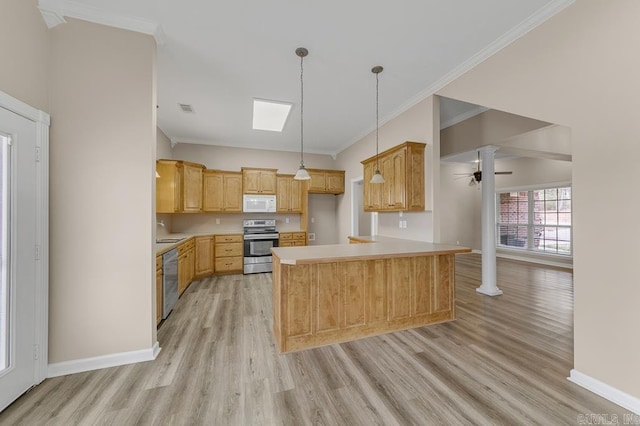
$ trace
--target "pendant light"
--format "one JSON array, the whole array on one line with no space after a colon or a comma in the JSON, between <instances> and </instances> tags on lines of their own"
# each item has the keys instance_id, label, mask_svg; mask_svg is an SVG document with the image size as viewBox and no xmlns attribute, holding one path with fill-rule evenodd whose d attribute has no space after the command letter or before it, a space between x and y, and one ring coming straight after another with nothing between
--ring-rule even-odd
<instances>
[{"instance_id":1,"label":"pendant light","mask_svg":"<svg viewBox=\"0 0 640 426\"><path fill-rule=\"evenodd\" d=\"M303 70L303 60L308 54L308 49L301 47L295 50L296 55L300 57L300 86L301 90L300 105L300 133L301 131L300 140L301 144L300 159L301 157L299 168L294 177L295 180L310 180L310 176L305 168L303 157L303 137L304 133L303 129L304 101Z\"/></svg>"},{"instance_id":2,"label":"pendant light","mask_svg":"<svg viewBox=\"0 0 640 426\"><path fill-rule=\"evenodd\" d=\"M379 152L379 81L378 76L383 70L383 66L374 66L371 70L376 76L376 169L370 181L371 184L383 184L385 181L379 169L379 164L378 160Z\"/></svg>"}]
</instances>

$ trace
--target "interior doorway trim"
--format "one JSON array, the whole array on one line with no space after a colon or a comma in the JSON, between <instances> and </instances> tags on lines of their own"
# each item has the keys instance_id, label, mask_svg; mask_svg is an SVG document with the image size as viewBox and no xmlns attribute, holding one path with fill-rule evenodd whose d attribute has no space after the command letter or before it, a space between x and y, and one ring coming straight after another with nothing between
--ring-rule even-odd
<instances>
[{"instance_id":1,"label":"interior doorway trim","mask_svg":"<svg viewBox=\"0 0 640 426\"><path fill-rule=\"evenodd\" d=\"M36 258L36 331L34 353L36 360L34 378L34 383L40 383L47 377L48 355L48 282L49 258L49 229L48 225L49 197L48 177L49 173L49 137L50 115L31 106L5 93L0 90L0 107L12 112L34 122L36 126L36 211L37 222L36 227L36 246L33 253Z\"/></svg>"},{"instance_id":2,"label":"interior doorway trim","mask_svg":"<svg viewBox=\"0 0 640 426\"><path fill-rule=\"evenodd\" d=\"M359 235L359 210L357 202L357 192L359 183L364 183L363 175L350 180L351 197L350 202L351 209L350 214L350 235L354 236ZM378 212L370 212L371 218L370 236L377 235L378 225Z\"/></svg>"},{"instance_id":3,"label":"interior doorway trim","mask_svg":"<svg viewBox=\"0 0 640 426\"><path fill-rule=\"evenodd\" d=\"M351 190L351 194L350 205L351 209L350 226L350 235L355 236L359 234L359 215L357 202L357 198L358 184L363 181L363 176L359 176L350 180Z\"/></svg>"}]
</instances>

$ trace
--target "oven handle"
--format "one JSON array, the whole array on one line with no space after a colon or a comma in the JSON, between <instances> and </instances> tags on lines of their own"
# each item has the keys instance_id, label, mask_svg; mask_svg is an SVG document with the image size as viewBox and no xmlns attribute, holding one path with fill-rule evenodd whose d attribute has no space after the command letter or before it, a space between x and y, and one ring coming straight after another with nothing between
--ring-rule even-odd
<instances>
[{"instance_id":1,"label":"oven handle","mask_svg":"<svg viewBox=\"0 0 640 426\"><path fill-rule=\"evenodd\" d=\"M276 239L276 241L279 237L279 233L275 233L273 234L258 234L244 235L243 238L245 240L272 240Z\"/></svg>"}]
</instances>

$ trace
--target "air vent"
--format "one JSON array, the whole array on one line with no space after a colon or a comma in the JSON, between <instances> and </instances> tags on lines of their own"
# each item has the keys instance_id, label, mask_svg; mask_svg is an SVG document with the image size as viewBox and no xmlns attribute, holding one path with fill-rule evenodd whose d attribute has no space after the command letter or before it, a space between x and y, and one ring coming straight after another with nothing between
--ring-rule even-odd
<instances>
[{"instance_id":1,"label":"air vent","mask_svg":"<svg viewBox=\"0 0 640 426\"><path fill-rule=\"evenodd\" d=\"M192 105L186 104L178 104L182 111L186 113L194 113L194 111Z\"/></svg>"}]
</instances>

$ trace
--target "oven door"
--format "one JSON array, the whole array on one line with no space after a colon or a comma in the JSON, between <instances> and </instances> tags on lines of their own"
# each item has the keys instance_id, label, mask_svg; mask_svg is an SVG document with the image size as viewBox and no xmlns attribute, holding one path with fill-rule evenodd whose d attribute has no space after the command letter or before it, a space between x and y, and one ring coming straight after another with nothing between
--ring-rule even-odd
<instances>
[{"instance_id":1,"label":"oven door","mask_svg":"<svg viewBox=\"0 0 640 426\"><path fill-rule=\"evenodd\" d=\"M244 274L255 274L263 272L271 272L273 269L271 253L271 247L278 247L278 234L256 234L252 235L244 235Z\"/></svg>"},{"instance_id":2,"label":"oven door","mask_svg":"<svg viewBox=\"0 0 640 426\"><path fill-rule=\"evenodd\" d=\"M244 245L244 257L271 257L271 247L278 247L278 238L269 238L265 239L261 238L255 238L258 236L251 236L254 238L248 239L249 236L245 236Z\"/></svg>"}]
</instances>

